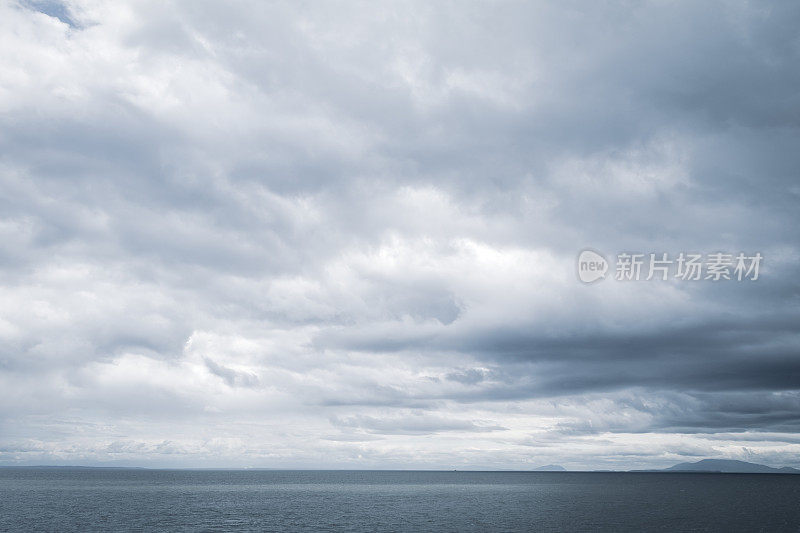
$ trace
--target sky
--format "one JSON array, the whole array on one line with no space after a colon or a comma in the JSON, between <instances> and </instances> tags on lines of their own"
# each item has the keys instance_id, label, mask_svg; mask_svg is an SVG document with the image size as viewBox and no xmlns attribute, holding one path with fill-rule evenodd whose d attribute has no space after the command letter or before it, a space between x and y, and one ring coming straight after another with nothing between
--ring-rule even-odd
<instances>
[{"instance_id":1,"label":"sky","mask_svg":"<svg viewBox=\"0 0 800 533\"><path fill-rule=\"evenodd\" d=\"M555 463L570 469L658 468L709 457L800 467L800 36L800 5L794 2L345 2L1 0L0 22L0 465L60 464L171 467L524 469ZM758 280L616 280L614 268L619 253L762 254ZM585 284L577 278L576 258L583 249L597 250L611 263L606 278Z\"/></svg>"}]
</instances>

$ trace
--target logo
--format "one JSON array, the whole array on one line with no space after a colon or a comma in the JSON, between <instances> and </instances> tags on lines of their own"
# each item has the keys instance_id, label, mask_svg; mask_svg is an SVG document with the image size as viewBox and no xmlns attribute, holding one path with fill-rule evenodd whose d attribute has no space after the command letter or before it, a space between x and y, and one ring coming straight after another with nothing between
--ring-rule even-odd
<instances>
[{"instance_id":1,"label":"logo","mask_svg":"<svg viewBox=\"0 0 800 533\"><path fill-rule=\"evenodd\" d=\"M580 252L577 264L578 272L578 276L581 281L585 283L591 283L600 279L604 279L609 267L608 263L604 257L598 253L592 250L587 249Z\"/></svg>"}]
</instances>

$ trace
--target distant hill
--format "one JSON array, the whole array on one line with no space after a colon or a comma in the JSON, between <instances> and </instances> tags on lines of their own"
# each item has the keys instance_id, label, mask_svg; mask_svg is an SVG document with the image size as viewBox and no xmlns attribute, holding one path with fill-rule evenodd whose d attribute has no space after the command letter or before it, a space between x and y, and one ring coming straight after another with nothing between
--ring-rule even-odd
<instances>
[{"instance_id":1,"label":"distant hill","mask_svg":"<svg viewBox=\"0 0 800 533\"><path fill-rule=\"evenodd\" d=\"M800 470L791 467L775 468L767 466L743 461L719 459L705 459L693 463L687 462L678 464L661 471L668 472L712 472L735 473L783 473L800 474Z\"/></svg>"},{"instance_id":2,"label":"distant hill","mask_svg":"<svg viewBox=\"0 0 800 533\"><path fill-rule=\"evenodd\" d=\"M531 469L533 470L531 471L566 471L565 467L558 465L553 464L549 465L546 465Z\"/></svg>"}]
</instances>

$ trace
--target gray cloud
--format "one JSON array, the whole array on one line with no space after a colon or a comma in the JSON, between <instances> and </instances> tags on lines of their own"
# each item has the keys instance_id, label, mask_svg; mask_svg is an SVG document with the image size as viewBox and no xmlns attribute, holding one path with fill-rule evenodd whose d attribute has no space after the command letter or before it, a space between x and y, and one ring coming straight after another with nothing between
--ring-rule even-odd
<instances>
[{"instance_id":1,"label":"gray cloud","mask_svg":"<svg viewBox=\"0 0 800 533\"><path fill-rule=\"evenodd\" d=\"M72 2L15 2L0 10L0 75L0 463L75 462L180 465L439 467L516 467L552 463L581 467L652 467L689 457L718 455L797 465L800 291L797 70L799 8L791 3L570 3L332 5L189 2ZM761 279L751 283L606 282L583 287L573 273L576 252L588 245L604 252L759 251L766 257Z\"/></svg>"}]
</instances>

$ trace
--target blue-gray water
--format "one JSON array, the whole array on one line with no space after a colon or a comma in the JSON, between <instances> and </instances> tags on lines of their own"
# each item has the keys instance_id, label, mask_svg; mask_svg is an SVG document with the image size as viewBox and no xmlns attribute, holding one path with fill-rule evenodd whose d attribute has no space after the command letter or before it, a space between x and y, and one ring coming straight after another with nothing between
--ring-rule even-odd
<instances>
[{"instance_id":1,"label":"blue-gray water","mask_svg":"<svg viewBox=\"0 0 800 533\"><path fill-rule=\"evenodd\" d=\"M0 468L0 531L93 531L97 530L244 531L724 531L800 531L800 475L750 474L588 473L340 471L209 471L92 469L30 469Z\"/></svg>"}]
</instances>

